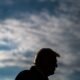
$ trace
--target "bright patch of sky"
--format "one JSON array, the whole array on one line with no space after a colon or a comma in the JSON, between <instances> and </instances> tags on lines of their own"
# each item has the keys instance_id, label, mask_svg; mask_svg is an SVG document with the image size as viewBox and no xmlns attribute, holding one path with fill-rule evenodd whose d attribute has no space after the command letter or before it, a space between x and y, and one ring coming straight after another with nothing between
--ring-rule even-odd
<instances>
[{"instance_id":1,"label":"bright patch of sky","mask_svg":"<svg viewBox=\"0 0 80 80\"><path fill-rule=\"evenodd\" d=\"M50 77L50 80L54 80L52 79L59 80L80 80L79 73L80 75L80 66L79 62L80 50L80 35L79 37L80 31L80 26L79 28L80 22L80 18L79 14L80 10L80 4L79 6L80 1L78 0L77 1L73 0L33 0L35 1L29 0L4 0L0 2L0 79L3 80L14 80L15 76L22 70L25 69L29 69L32 64L33 66L34 59L36 54L38 50L44 47L49 47L58 52L61 56L62 57L58 60L59 62L59 66L55 73L55 75Z\"/></svg>"}]
</instances>

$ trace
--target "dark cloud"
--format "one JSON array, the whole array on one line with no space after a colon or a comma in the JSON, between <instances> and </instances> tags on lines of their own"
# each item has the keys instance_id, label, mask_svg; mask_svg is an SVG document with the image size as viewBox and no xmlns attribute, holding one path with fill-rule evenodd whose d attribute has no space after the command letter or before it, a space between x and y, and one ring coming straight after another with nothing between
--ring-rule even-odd
<instances>
[{"instance_id":1,"label":"dark cloud","mask_svg":"<svg viewBox=\"0 0 80 80\"><path fill-rule=\"evenodd\" d=\"M1 14L0 13L1 16L0 17L3 18L12 17L16 15L16 14L25 13L26 12L33 13L37 12L38 13L44 10L45 9L46 9L50 12L52 12L54 7L56 4L55 3L57 2L52 3L54 2L44 1L46 2L40 2L36 0L32 1L34 0L29 1L23 0L17 0L13 1L15 3L11 5L4 5L7 4L7 0L6 2L4 1L0 1L4 4L0 4L0 8ZM19 15L17 15L16 18L19 18Z\"/></svg>"},{"instance_id":2,"label":"dark cloud","mask_svg":"<svg viewBox=\"0 0 80 80\"><path fill-rule=\"evenodd\" d=\"M4 51L2 50L6 51L9 51L15 49L17 46L13 41L8 39L9 38L5 38L1 40L2 42L0 44L0 51Z\"/></svg>"},{"instance_id":3,"label":"dark cloud","mask_svg":"<svg viewBox=\"0 0 80 80\"><path fill-rule=\"evenodd\" d=\"M26 57L34 57L35 55L34 54L36 53L30 50L29 52L28 50L24 52L21 53Z\"/></svg>"},{"instance_id":4,"label":"dark cloud","mask_svg":"<svg viewBox=\"0 0 80 80\"><path fill-rule=\"evenodd\" d=\"M79 28L77 31L77 27L76 24L74 28L73 26L75 25L73 25L67 28L64 27L64 30L61 35L62 35L64 40L68 46L68 50L69 49L71 53L78 54L76 53L80 52L80 39L78 35L80 34L76 35L76 31L77 33L79 29L80 30Z\"/></svg>"},{"instance_id":5,"label":"dark cloud","mask_svg":"<svg viewBox=\"0 0 80 80\"><path fill-rule=\"evenodd\" d=\"M29 13L33 14L34 13L38 13L38 14L43 11L47 11L49 14L54 15L58 17L64 17L69 19L73 21L79 22L80 14L79 16L80 12L80 8L79 10L80 6L79 4L80 2L79 0L75 1L76 0L64 0L66 1L62 0L52 0L54 1L50 0L45 0L47 1L43 0L42 1L38 0L33 0L35 1L31 0L4 0L0 2L1 3L0 6L0 15L1 19L11 17L19 18L22 16L19 14L24 13ZM5 5L6 4L8 5Z\"/></svg>"},{"instance_id":6,"label":"dark cloud","mask_svg":"<svg viewBox=\"0 0 80 80\"><path fill-rule=\"evenodd\" d=\"M72 75L68 76L71 80L80 80L79 74L80 76L80 71L74 71L76 72L72 73Z\"/></svg>"}]
</instances>

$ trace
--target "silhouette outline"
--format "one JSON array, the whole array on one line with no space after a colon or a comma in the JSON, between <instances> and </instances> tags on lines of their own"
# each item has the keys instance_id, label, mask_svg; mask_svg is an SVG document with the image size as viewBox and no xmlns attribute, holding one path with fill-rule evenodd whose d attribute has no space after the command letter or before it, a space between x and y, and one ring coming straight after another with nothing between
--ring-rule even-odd
<instances>
[{"instance_id":1,"label":"silhouette outline","mask_svg":"<svg viewBox=\"0 0 80 80\"><path fill-rule=\"evenodd\" d=\"M48 77L49 76L53 74L54 74L55 70L58 66L57 65L57 57L60 57L60 55L51 49L49 48L44 48L40 49L40 50L37 55L35 61L34 66L31 66L30 70L26 70L22 71L16 76L15 80L49 80Z\"/></svg>"}]
</instances>

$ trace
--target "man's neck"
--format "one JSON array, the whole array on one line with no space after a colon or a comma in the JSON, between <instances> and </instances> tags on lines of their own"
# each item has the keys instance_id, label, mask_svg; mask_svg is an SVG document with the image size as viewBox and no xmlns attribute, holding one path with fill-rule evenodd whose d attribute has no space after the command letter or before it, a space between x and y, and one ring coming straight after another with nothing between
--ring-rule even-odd
<instances>
[{"instance_id":1,"label":"man's neck","mask_svg":"<svg viewBox=\"0 0 80 80\"><path fill-rule=\"evenodd\" d=\"M48 76L42 68L38 66L35 66L36 68L43 76L48 77Z\"/></svg>"}]
</instances>

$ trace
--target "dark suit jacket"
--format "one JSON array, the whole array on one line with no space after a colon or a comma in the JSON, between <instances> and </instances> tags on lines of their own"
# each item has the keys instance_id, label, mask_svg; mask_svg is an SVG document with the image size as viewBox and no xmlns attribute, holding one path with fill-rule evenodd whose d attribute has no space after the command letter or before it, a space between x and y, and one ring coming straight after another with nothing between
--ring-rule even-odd
<instances>
[{"instance_id":1,"label":"dark suit jacket","mask_svg":"<svg viewBox=\"0 0 80 80\"><path fill-rule=\"evenodd\" d=\"M15 80L48 80L48 77L42 75L40 71L39 73L39 69L38 71L35 66L32 66L30 70L25 70L19 73Z\"/></svg>"}]
</instances>

